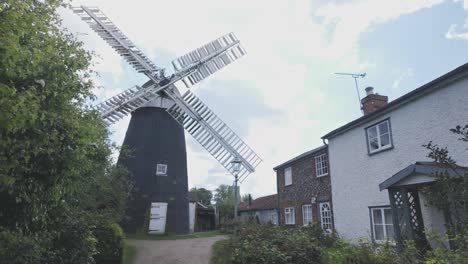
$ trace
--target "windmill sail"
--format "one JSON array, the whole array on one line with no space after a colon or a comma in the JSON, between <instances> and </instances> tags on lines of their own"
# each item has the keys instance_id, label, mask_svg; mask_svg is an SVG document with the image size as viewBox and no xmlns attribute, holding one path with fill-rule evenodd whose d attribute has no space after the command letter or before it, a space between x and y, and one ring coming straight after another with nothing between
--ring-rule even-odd
<instances>
[{"instance_id":1,"label":"windmill sail","mask_svg":"<svg viewBox=\"0 0 468 264\"><path fill-rule=\"evenodd\" d=\"M245 49L241 46L239 41L233 33L229 33L207 44L172 61L172 64L176 72L176 75L182 75L182 80L186 87L188 88L192 86L246 54Z\"/></svg>"},{"instance_id":2,"label":"windmill sail","mask_svg":"<svg viewBox=\"0 0 468 264\"><path fill-rule=\"evenodd\" d=\"M113 124L138 108L143 106L161 96L155 92L158 87L154 84L146 88L143 88L139 86L135 86L105 101L95 106L95 109L98 110L102 118L103 118L107 125Z\"/></svg>"},{"instance_id":3,"label":"windmill sail","mask_svg":"<svg viewBox=\"0 0 468 264\"><path fill-rule=\"evenodd\" d=\"M128 39L98 8L81 6L73 8L74 13L78 14L81 18L84 21L104 40L122 56L131 65L139 72L144 73L148 76L151 76L157 79L160 79L162 74L162 69L153 64L149 58L144 55L142 51L137 48L135 44Z\"/></svg>"},{"instance_id":4,"label":"windmill sail","mask_svg":"<svg viewBox=\"0 0 468 264\"><path fill-rule=\"evenodd\" d=\"M255 170L256 166L263 160L237 135L197 97L191 91L187 91L172 107L166 111L178 122L223 166L229 171L233 173L232 161L237 158L241 161L242 166L239 175L240 178L245 177Z\"/></svg>"}]
</instances>

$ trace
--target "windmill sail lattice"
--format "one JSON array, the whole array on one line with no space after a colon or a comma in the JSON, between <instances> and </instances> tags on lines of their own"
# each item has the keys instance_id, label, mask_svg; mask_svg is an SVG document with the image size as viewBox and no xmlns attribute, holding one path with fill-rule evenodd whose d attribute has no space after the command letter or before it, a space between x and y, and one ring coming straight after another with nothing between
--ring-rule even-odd
<instances>
[{"instance_id":1,"label":"windmill sail lattice","mask_svg":"<svg viewBox=\"0 0 468 264\"><path fill-rule=\"evenodd\" d=\"M135 86L95 106L107 124L111 124L116 122L137 109L160 97L171 99L175 103L166 110L178 122L217 160L228 170L233 173L231 161L235 159L242 161L239 176L244 178L254 171L261 161L260 157L249 147L218 117L198 98L190 90L181 97L174 84L179 81L183 82L187 88L192 86L233 62L246 54L246 52L234 34L230 33L206 44L201 47L178 58L172 62L175 72L170 77L166 77L163 69L158 67L146 56L97 8L80 6L73 9L89 26L139 72L144 74L153 81L147 87Z\"/></svg>"},{"instance_id":2,"label":"windmill sail lattice","mask_svg":"<svg viewBox=\"0 0 468 264\"><path fill-rule=\"evenodd\" d=\"M172 65L177 73L185 73L186 77L181 79L187 88L192 86L246 54L245 49L241 46L239 41L232 32L207 44L172 61Z\"/></svg>"},{"instance_id":3,"label":"windmill sail lattice","mask_svg":"<svg viewBox=\"0 0 468 264\"><path fill-rule=\"evenodd\" d=\"M240 178L249 174L249 172L254 171L256 166L262 161L258 155L235 133L218 117L198 98L190 91L187 91L182 97L186 103L184 107L177 103L167 110L169 114L185 128L187 132L191 134L209 153L229 171L233 173L232 160L239 159L244 165L239 172Z\"/></svg>"},{"instance_id":4,"label":"windmill sail lattice","mask_svg":"<svg viewBox=\"0 0 468 264\"><path fill-rule=\"evenodd\" d=\"M135 44L128 39L111 21L108 17L96 7L86 7L82 6L73 8L73 11L81 17L94 31L123 57L127 60L127 62L135 68L139 72L151 75L159 78L162 70L152 63L150 59L144 55L142 51L137 48Z\"/></svg>"}]
</instances>

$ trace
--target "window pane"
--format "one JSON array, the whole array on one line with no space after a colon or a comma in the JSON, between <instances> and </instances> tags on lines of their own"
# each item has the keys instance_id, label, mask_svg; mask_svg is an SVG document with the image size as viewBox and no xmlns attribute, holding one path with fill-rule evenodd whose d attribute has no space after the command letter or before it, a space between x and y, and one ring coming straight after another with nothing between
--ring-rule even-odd
<instances>
[{"instance_id":1,"label":"window pane","mask_svg":"<svg viewBox=\"0 0 468 264\"><path fill-rule=\"evenodd\" d=\"M374 225L374 239L377 240L383 240L385 239L384 236L383 226L381 225Z\"/></svg>"},{"instance_id":2,"label":"window pane","mask_svg":"<svg viewBox=\"0 0 468 264\"><path fill-rule=\"evenodd\" d=\"M370 144L370 149L373 150L375 150L379 148L378 141L378 139L376 138L372 138L374 139L370 139L369 146Z\"/></svg>"},{"instance_id":3,"label":"window pane","mask_svg":"<svg viewBox=\"0 0 468 264\"><path fill-rule=\"evenodd\" d=\"M368 135L370 139L378 137L377 136L377 129L375 126L368 129Z\"/></svg>"},{"instance_id":4,"label":"window pane","mask_svg":"<svg viewBox=\"0 0 468 264\"><path fill-rule=\"evenodd\" d=\"M387 235L387 240L392 240L394 237L394 232L393 225L387 225L385 226Z\"/></svg>"},{"instance_id":5,"label":"window pane","mask_svg":"<svg viewBox=\"0 0 468 264\"><path fill-rule=\"evenodd\" d=\"M388 133L389 129L388 128L388 123L389 122L385 121L384 122L378 125L379 126L379 130L380 134L383 134Z\"/></svg>"},{"instance_id":6,"label":"window pane","mask_svg":"<svg viewBox=\"0 0 468 264\"><path fill-rule=\"evenodd\" d=\"M381 144L382 147L390 144L390 136L389 134L385 134L380 136Z\"/></svg>"},{"instance_id":7,"label":"window pane","mask_svg":"<svg viewBox=\"0 0 468 264\"><path fill-rule=\"evenodd\" d=\"M374 224L381 224L383 223L382 220L381 210L379 209L374 209L372 210L373 212L373 218Z\"/></svg>"}]
</instances>

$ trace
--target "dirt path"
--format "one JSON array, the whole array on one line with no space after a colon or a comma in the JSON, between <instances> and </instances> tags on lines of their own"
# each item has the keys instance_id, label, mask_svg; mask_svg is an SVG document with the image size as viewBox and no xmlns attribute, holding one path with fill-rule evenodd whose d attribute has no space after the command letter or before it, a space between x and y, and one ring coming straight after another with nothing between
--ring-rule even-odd
<instances>
[{"instance_id":1,"label":"dirt path","mask_svg":"<svg viewBox=\"0 0 468 264\"><path fill-rule=\"evenodd\" d=\"M227 239L223 236L216 236L214 237L189 239L173 240L128 240L128 244L135 246L137 251L134 264L151 264L155 263L162 264L208 264L211 256L211 246L217 241Z\"/></svg>"}]
</instances>

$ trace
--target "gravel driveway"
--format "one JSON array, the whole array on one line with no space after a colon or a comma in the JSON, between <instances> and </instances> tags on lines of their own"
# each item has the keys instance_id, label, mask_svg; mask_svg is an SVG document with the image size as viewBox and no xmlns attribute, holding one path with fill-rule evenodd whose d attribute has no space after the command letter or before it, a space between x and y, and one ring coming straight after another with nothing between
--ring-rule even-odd
<instances>
[{"instance_id":1,"label":"gravel driveway","mask_svg":"<svg viewBox=\"0 0 468 264\"><path fill-rule=\"evenodd\" d=\"M223 236L214 236L216 237L198 238L191 239L169 240L128 240L128 244L135 246L137 251L134 264L151 264L155 263L162 264L209 264L211 253L211 246L217 241L225 239L227 238Z\"/></svg>"}]
</instances>

